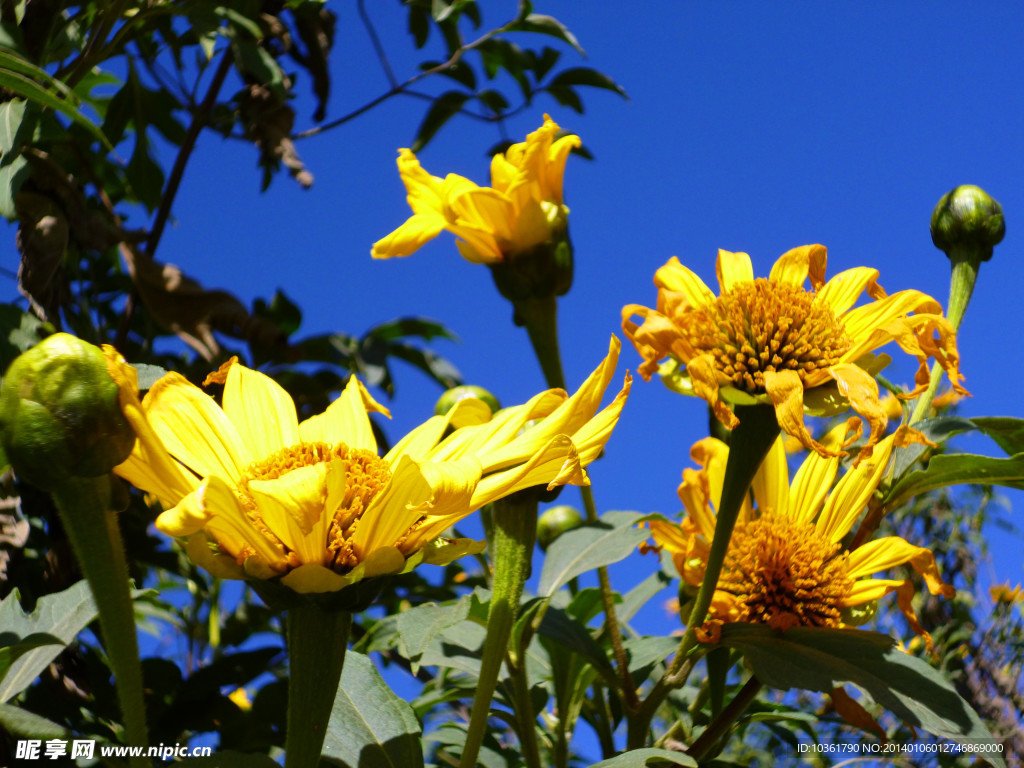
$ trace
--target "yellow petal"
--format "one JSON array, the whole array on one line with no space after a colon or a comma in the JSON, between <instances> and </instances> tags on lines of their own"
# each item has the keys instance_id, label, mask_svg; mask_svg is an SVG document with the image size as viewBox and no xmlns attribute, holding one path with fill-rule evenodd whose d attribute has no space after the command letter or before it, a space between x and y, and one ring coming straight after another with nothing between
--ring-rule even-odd
<instances>
[{"instance_id":1,"label":"yellow petal","mask_svg":"<svg viewBox=\"0 0 1024 768\"><path fill-rule=\"evenodd\" d=\"M448 202L452 211L455 215L457 224L465 225L488 232L500 241L511 241L511 222L515 219L516 211L511 201L503 194L487 187L465 188L458 196Z\"/></svg>"},{"instance_id":2,"label":"yellow petal","mask_svg":"<svg viewBox=\"0 0 1024 768\"><path fill-rule=\"evenodd\" d=\"M376 259L382 259L407 256L417 251L424 245L436 237L446 226L446 220L440 215L433 213L413 215L395 230L372 245L371 256Z\"/></svg>"},{"instance_id":3,"label":"yellow petal","mask_svg":"<svg viewBox=\"0 0 1024 768\"><path fill-rule=\"evenodd\" d=\"M709 498L710 503L717 509L720 504L729 452L728 446L717 438L707 437L693 444L690 452L691 458L701 466L708 480Z\"/></svg>"},{"instance_id":4,"label":"yellow petal","mask_svg":"<svg viewBox=\"0 0 1024 768\"><path fill-rule=\"evenodd\" d=\"M559 205L563 204L563 184L564 172L567 159L572 150L579 147L583 144L577 135L566 135L554 141L548 153L548 161L544 170L545 185L546 193L545 198Z\"/></svg>"},{"instance_id":5,"label":"yellow petal","mask_svg":"<svg viewBox=\"0 0 1024 768\"><path fill-rule=\"evenodd\" d=\"M707 473L685 468L682 474L683 480L677 490L677 494L682 502L689 518L701 534L709 541L713 538L716 516L710 505L710 493Z\"/></svg>"},{"instance_id":6,"label":"yellow petal","mask_svg":"<svg viewBox=\"0 0 1024 768\"><path fill-rule=\"evenodd\" d=\"M154 432L170 453L201 477L216 474L232 482L239 482L244 468L255 459L223 411L211 398L179 374L170 372L156 382L143 401L143 407Z\"/></svg>"},{"instance_id":7,"label":"yellow petal","mask_svg":"<svg viewBox=\"0 0 1024 768\"><path fill-rule=\"evenodd\" d=\"M839 454L850 431L849 422L835 426L821 442L831 455L822 456L812 451L801 465L794 478L790 494L789 516L802 523L811 523L816 516L832 484L839 467L840 459Z\"/></svg>"},{"instance_id":8,"label":"yellow petal","mask_svg":"<svg viewBox=\"0 0 1024 768\"><path fill-rule=\"evenodd\" d=\"M786 514L788 510L789 490L789 481L787 460L783 441L780 435L774 443L755 475L751 487L758 509L762 510L773 509L778 514Z\"/></svg>"},{"instance_id":9,"label":"yellow petal","mask_svg":"<svg viewBox=\"0 0 1024 768\"><path fill-rule=\"evenodd\" d=\"M397 163L400 175L407 192L407 201L414 214L440 214L444 206L444 182L439 178L431 175L423 169L414 153L410 149L402 148L399 152Z\"/></svg>"},{"instance_id":10,"label":"yellow petal","mask_svg":"<svg viewBox=\"0 0 1024 768\"><path fill-rule=\"evenodd\" d=\"M375 402L356 377L352 375L341 395L321 414L312 417L299 424L299 434L303 442L325 442L331 444L344 443L351 448L370 451L376 454L377 446L368 412L381 412L390 417L387 409Z\"/></svg>"},{"instance_id":11,"label":"yellow petal","mask_svg":"<svg viewBox=\"0 0 1024 768\"><path fill-rule=\"evenodd\" d=\"M530 200L519 210L513 224L513 228L511 232L511 248L513 252L522 252L534 247L548 240L551 236L551 227L543 207L536 201Z\"/></svg>"},{"instance_id":12,"label":"yellow petal","mask_svg":"<svg viewBox=\"0 0 1024 768\"><path fill-rule=\"evenodd\" d=\"M721 294L740 284L754 281L752 264L748 254L740 252L731 252L719 249L716 265L716 270Z\"/></svg>"},{"instance_id":13,"label":"yellow petal","mask_svg":"<svg viewBox=\"0 0 1024 768\"><path fill-rule=\"evenodd\" d=\"M769 282L783 283L798 288L802 287L805 280L810 276L812 287L816 289L822 285L827 261L827 255L825 247L821 245L806 245L791 250L782 255L773 266L769 276Z\"/></svg>"},{"instance_id":14,"label":"yellow petal","mask_svg":"<svg viewBox=\"0 0 1024 768\"><path fill-rule=\"evenodd\" d=\"M248 486L266 525L288 548L296 552L301 562L325 562L327 558L325 527L321 523L325 518L324 499L327 494L326 481L329 465L320 463L297 468L273 480L251 480Z\"/></svg>"},{"instance_id":15,"label":"yellow petal","mask_svg":"<svg viewBox=\"0 0 1024 768\"><path fill-rule=\"evenodd\" d=\"M418 467L432 490L431 505L422 522L406 538L398 547L405 553L417 551L436 539L452 526L475 510L471 503L473 494L480 479L480 463L475 457L466 457L458 461L440 463L422 462Z\"/></svg>"},{"instance_id":16,"label":"yellow petal","mask_svg":"<svg viewBox=\"0 0 1024 768\"><path fill-rule=\"evenodd\" d=\"M821 514L816 523L816 529L820 535L834 542L839 541L850 529L857 518L861 514L880 482L890 457L894 436L890 435L880 442L869 457L847 472L829 497Z\"/></svg>"},{"instance_id":17,"label":"yellow petal","mask_svg":"<svg viewBox=\"0 0 1024 768\"><path fill-rule=\"evenodd\" d=\"M491 411L489 406L481 400L472 397L468 397L458 401L444 416L434 416L411 431L397 443L392 448L384 458L392 465L400 455L409 455L415 458L425 458L437 445L450 427L465 427L487 423L491 418Z\"/></svg>"},{"instance_id":18,"label":"yellow petal","mask_svg":"<svg viewBox=\"0 0 1024 768\"><path fill-rule=\"evenodd\" d=\"M830 695L834 709L847 723L862 730L872 732L884 741L888 738L885 732L874 718L857 702L850 697L843 688L834 688Z\"/></svg>"},{"instance_id":19,"label":"yellow petal","mask_svg":"<svg viewBox=\"0 0 1024 768\"><path fill-rule=\"evenodd\" d=\"M881 572L897 565L909 563L925 580L931 594L940 594L947 598L952 598L955 594L955 589L943 581L938 571L933 553L928 549L912 545L899 537L892 536L870 541L850 553L848 563L848 574L855 579Z\"/></svg>"},{"instance_id":20,"label":"yellow petal","mask_svg":"<svg viewBox=\"0 0 1024 768\"><path fill-rule=\"evenodd\" d=\"M564 435L557 435L533 454L526 462L501 471L493 472L483 477L477 485L470 504L472 509L477 509L485 504L520 490L542 484L547 484L558 478L565 466L567 460L571 460L576 451L571 439Z\"/></svg>"},{"instance_id":21,"label":"yellow petal","mask_svg":"<svg viewBox=\"0 0 1024 768\"><path fill-rule=\"evenodd\" d=\"M223 395L223 410L254 457L268 457L283 448L295 445L299 442L298 422L294 402L288 393L274 381L265 375L237 363L228 369Z\"/></svg>"},{"instance_id":22,"label":"yellow petal","mask_svg":"<svg viewBox=\"0 0 1024 768\"><path fill-rule=\"evenodd\" d=\"M854 309L839 317L840 324L854 342L853 348L842 357L844 362L851 361L874 348L866 349L861 342L869 337L877 329L885 327L891 320L905 316L911 312L941 314L941 306L931 297L919 291L913 290L904 290Z\"/></svg>"},{"instance_id":23,"label":"yellow petal","mask_svg":"<svg viewBox=\"0 0 1024 768\"><path fill-rule=\"evenodd\" d=\"M486 474L520 463L532 455L556 435L572 436L592 418L614 373L622 343L613 335L610 341L608 354L602 362L573 395L539 423L526 430L519 436L504 445L493 443L481 447L477 452ZM628 393L628 382L624 388Z\"/></svg>"},{"instance_id":24,"label":"yellow petal","mask_svg":"<svg viewBox=\"0 0 1024 768\"><path fill-rule=\"evenodd\" d=\"M838 317L852 308L866 288L870 294L877 294L879 290L877 283L879 274L878 270L865 267L855 267L836 274L818 291L815 301L827 304L835 316Z\"/></svg>"},{"instance_id":25,"label":"yellow petal","mask_svg":"<svg viewBox=\"0 0 1024 768\"><path fill-rule=\"evenodd\" d=\"M360 520L350 541L357 557L361 560L372 551L394 545L431 508L433 501L433 490L419 463L410 457L402 456L392 470L392 476L387 486L373 499Z\"/></svg>"},{"instance_id":26,"label":"yellow petal","mask_svg":"<svg viewBox=\"0 0 1024 768\"><path fill-rule=\"evenodd\" d=\"M715 300L715 295L699 276L683 265L676 256L672 256L665 265L657 270L655 274L655 285L660 289L680 293L685 297L687 305L691 308L695 308L706 305Z\"/></svg>"}]
</instances>

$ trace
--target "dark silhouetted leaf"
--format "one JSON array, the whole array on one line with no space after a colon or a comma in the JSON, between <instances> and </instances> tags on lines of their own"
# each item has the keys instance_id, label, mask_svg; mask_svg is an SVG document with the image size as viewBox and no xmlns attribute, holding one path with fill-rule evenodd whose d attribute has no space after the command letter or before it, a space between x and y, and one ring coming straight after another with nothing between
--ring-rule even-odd
<instances>
[{"instance_id":1,"label":"dark silhouetted leaf","mask_svg":"<svg viewBox=\"0 0 1024 768\"><path fill-rule=\"evenodd\" d=\"M437 98L427 112L417 131L412 147L413 153L421 150L449 119L459 112L466 101L470 98L469 94L456 91L448 91Z\"/></svg>"}]
</instances>

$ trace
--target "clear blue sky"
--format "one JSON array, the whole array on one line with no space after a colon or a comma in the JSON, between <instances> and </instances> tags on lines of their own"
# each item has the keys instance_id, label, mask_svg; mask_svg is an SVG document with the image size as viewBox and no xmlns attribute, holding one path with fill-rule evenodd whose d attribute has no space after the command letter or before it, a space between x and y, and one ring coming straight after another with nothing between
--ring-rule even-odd
<instances>
[{"instance_id":1,"label":"clear blue sky","mask_svg":"<svg viewBox=\"0 0 1024 768\"><path fill-rule=\"evenodd\" d=\"M1024 5L1017 3L624 3L538 0L538 11L557 16L576 34L590 58L566 50L561 65L590 65L614 77L631 95L628 102L604 91L585 90L583 117L543 97L508 125L509 137L519 140L540 124L543 111L581 136L596 161L570 157L564 182L576 255L576 282L559 307L566 376L573 389L602 358L625 303L654 303L653 271L674 254L713 285L717 248L750 252L758 275L766 275L776 256L796 245L820 242L829 250L829 274L857 265L875 266L888 292L914 287L947 302L949 262L929 241L928 218L939 197L956 184L978 183L1002 203L1008 223L1006 239L984 268L960 336L962 368L974 397L962 405L963 415L1024 415L1019 394L1024 365L1018 311L1024 275L1019 233L1024 229L1024 91ZM471 382L490 388L506 405L521 402L545 386L523 330L511 326L509 305L496 293L487 270L461 260L448 234L406 260L371 261L369 246L403 221L409 213L394 162L397 148L410 145L425 105L417 99L396 98L341 128L298 143L298 150L317 179L308 192L282 176L261 196L254 149L204 135L187 174L159 254L211 287L228 287L248 303L281 287L306 312L300 335L338 331L354 333L403 314L441 319L462 341L435 345ZM599 507L673 513L680 507L675 490L692 442L707 433L704 402L673 395L656 382L637 381L616 433L592 475ZM388 89L351 2L331 4L338 17L330 120ZM422 164L435 176L453 172L487 183L486 149L502 137L495 127L456 118L421 153ZM388 431L394 440L430 415L439 390L419 373L396 366L398 393ZM420 56L406 39L404 11L397 2L368 3L400 80L413 74ZM996 541L998 579L1021 580L1021 538ZM648 573L654 561L638 557L615 572L616 586L625 590ZM514 15L515 2L483 3L485 29ZM890 379L909 383L915 368L897 349ZM640 358L626 342L619 370L635 370ZM307 128L312 102L303 98L297 128ZM980 440L963 442L972 450L997 451ZM9 237L7 265L17 258Z\"/></svg>"}]
</instances>

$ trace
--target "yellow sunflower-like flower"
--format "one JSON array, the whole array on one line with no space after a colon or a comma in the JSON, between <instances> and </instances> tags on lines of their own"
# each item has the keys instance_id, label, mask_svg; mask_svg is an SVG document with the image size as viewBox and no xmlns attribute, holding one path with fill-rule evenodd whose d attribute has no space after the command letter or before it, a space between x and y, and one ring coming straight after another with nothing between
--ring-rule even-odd
<instances>
[{"instance_id":1,"label":"yellow sunflower-like flower","mask_svg":"<svg viewBox=\"0 0 1024 768\"><path fill-rule=\"evenodd\" d=\"M923 576L930 592L952 598L955 589L942 581L932 552L895 536L870 541L848 552L841 542L861 514L883 476L893 449L916 439L915 433L903 427L879 442L871 456L849 471L830 493L840 459L811 452L790 483L782 439L777 440L755 477L752 488L756 508L748 499L739 513L704 630L712 636L723 622L761 623L783 630L796 626L838 627L859 623L856 617L868 615L872 603L895 591L899 607L915 631L927 637L917 621L911 605L914 590L910 580L873 578L874 574L908 563ZM716 438L705 438L694 445L690 454L702 469L686 469L678 492L687 513L681 525L657 521L649 522L655 542L669 551L684 583L698 587L703 579L721 494L729 448ZM860 426L853 418L829 432L822 441L834 454Z\"/></svg>"},{"instance_id":2,"label":"yellow sunflower-like flower","mask_svg":"<svg viewBox=\"0 0 1024 768\"><path fill-rule=\"evenodd\" d=\"M444 416L433 417L404 437L381 458L367 413L387 413L354 377L325 412L299 423L292 398L273 380L232 360L206 380L224 384L222 406L177 373L167 373L139 401L134 370L111 348L106 348L109 370L119 385L122 408L139 436L132 453L115 472L159 500L165 508L155 525L167 535L186 538L189 557L213 574L225 578L280 578L281 583L299 593L332 592L367 577L407 571L421 562L443 564L484 547L481 541L439 539L446 529L486 503L535 485L588 484L585 467L599 455L616 423L629 391L629 375L615 400L598 413L599 403L615 371L620 343L613 336L607 357L572 397L560 389L543 392L526 403L491 414L489 406L473 397L461 400Z\"/></svg>"},{"instance_id":3,"label":"yellow sunflower-like flower","mask_svg":"<svg viewBox=\"0 0 1024 768\"><path fill-rule=\"evenodd\" d=\"M717 265L719 297L695 274L674 257L656 272L657 309L632 304L623 308L623 329L645 360L638 370L648 380L666 357L670 358L661 368L662 377L671 388L705 399L723 425L733 429L739 420L727 404L773 403L780 428L820 454L826 450L807 430L802 416L835 414L850 404L870 425L870 434L862 455L866 457L884 433L887 419L873 375L888 361L871 354L892 340L919 360L915 389L904 397L913 397L926 389L929 379L928 358L941 362L957 394L968 394L961 385L954 331L934 299L916 290L903 290L888 297L877 282L879 271L865 267L850 268L825 281L826 248L816 244L793 249L779 257L767 279L755 278L749 255L719 250ZM854 307L864 291L873 301ZM631 319L636 315L644 320L639 326Z\"/></svg>"},{"instance_id":4,"label":"yellow sunflower-like flower","mask_svg":"<svg viewBox=\"0 0 1024 768\"><path fill-rule=\"evenodd\" d=\"M371 252L374 258L387 258L410 255L445 229L456 235L458 248L464 258L475 263L496 264L550 240L566 227L568 210L563 201L563 176L566 159L573 148L580 146L580 139L574 134L555 139L561 128L545 114L543 126L528 135L526 142L514 144L503 154L495 154L491 164L491 187L481 187L459 175L449 174L443 179L427 174L411 149L399 149L398 167L413 214L403 225L373 245Z\"/></svg>"}]
</instances>

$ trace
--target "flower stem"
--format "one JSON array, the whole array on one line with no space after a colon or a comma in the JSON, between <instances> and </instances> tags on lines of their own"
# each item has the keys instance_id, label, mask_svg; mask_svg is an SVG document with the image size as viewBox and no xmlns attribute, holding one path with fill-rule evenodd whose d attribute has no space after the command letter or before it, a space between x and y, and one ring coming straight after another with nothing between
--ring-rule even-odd
<instances>
[{"instance_id":1,"label":"flower stem","mask_svg":"<svg viewBox=\"0 0 1024 768\"><path fill-rule=\"evenodd\" d=\"M954 330L958 330L973 292L981 261L973 249L952 248L948 254L951 261L952 270L947 317ZM931 403L941 382L943 370L939 363L935 362L931 368L929 387L917 402L909 423L912 425L927 417Z\"/></svg>"},{"instance_id":2,"label":"flower stem","mask_svg":"<svg viewBox=\"0 0 1024 768\"><path fill-rule=\"evenodd\" d=\"M287 619L287 633L289 660L288 706L285 757L285 768L316 768L319 763L328 724L339 685L352 622L352 615L345 611L329 610L312 603L289 608Z\"/></svg>"},{"instance_id":3,"label":"flower stem","mask_svg":"<svg viewBox=\"0 0 1024 768\"><path fill-rule=\"evenodd\" d=\"M129 588L128 566L115 512L110 509L111 477L106 475L93 478L70 478L58 484L52 494L81 570L90 585L98 610L103 639L112 670L124 722L125 740L128 745L144 747L148 745L141 667L139 659L133 603ZM146 759L132 757L131 765L146 766Z\"/></svg>"},{"instance_id":4,"label":"flower stem","mask_svg":"<svg viewBox=\"0 0 1024 768\"><path fill-rule=\"evenodd\" d=\"M557 297L553 295L541 298L533 297L514 302L516 320L525 326L548 387L565 389L566 385L560 356L557 326Z\"/></svg>"},{"instance_id":5,"label":"flower stem","mask_svg":"<svg viewBox=\"0 0 1024 768\"><path fill-rule=\"evenodd\" d=\"M543 298L534 298L515 302L516 316L526 327L532 345L549 387L565 389L566 385L560 357L557 324L557 297L553 295ZM597 570L600 591L609 639L623 686L623 700L628 710L635 710L639 705L635 686L628 668L628 660L623 646L621 632L614 606L615 602L607 568L601 565ZM599 519L591 486L584 486L580 489L586 515L589 522L595 522Z\"/></svg>"},{"instance_id":6,"label":"flower stem","mask_svg":"<svg viewBox=\"0 0 1024 768\"><path fill-rule=\"evenodd\" d=\"M763 684L756 677L751 676L736 695L717 717L710 724L688 749L687 753L699 762L703 760L709 752L755 699Z\"/></svg>"},{"instance_id":7,"label":"flower stem","mask_svg":"<svg viewBox=\"0 0 1024 768\"><path fill-rule=\"evenodd\" d=\"M489 609L479 678L466 740L459 765L463 768L476 768L479 751L484 739L490 707L502 664L508 648L525 582L529 575L535 539L538 501L535 493L528 490L493 502L493 532L492 549L494 560L493 587ZM529 746L528 737L521 734L524 748ZM532 722L523 725L523 730L534 727Z\"/></svg>"},{"instance_id":8,"label":"flower stem","mask_svg":"<svg viewBox=\"0 0 1024 768\"><path fill-rule=\"evenodd\" d=\"M772 405L735 406L739 423L732 433L721 498L717 512L715 529L707 560L705 574L692 609L688 626L671 665L662 678L654 686L635 717L630 718L627 740L629 750L639 748L645 743L653 716L671 689L681 686L692 667L692 663L687 663L689 654L697 644L696 633L706 619L724 562L734 526L756 472L779 434L780 430Z\"/></svg>"}]
</instances>

